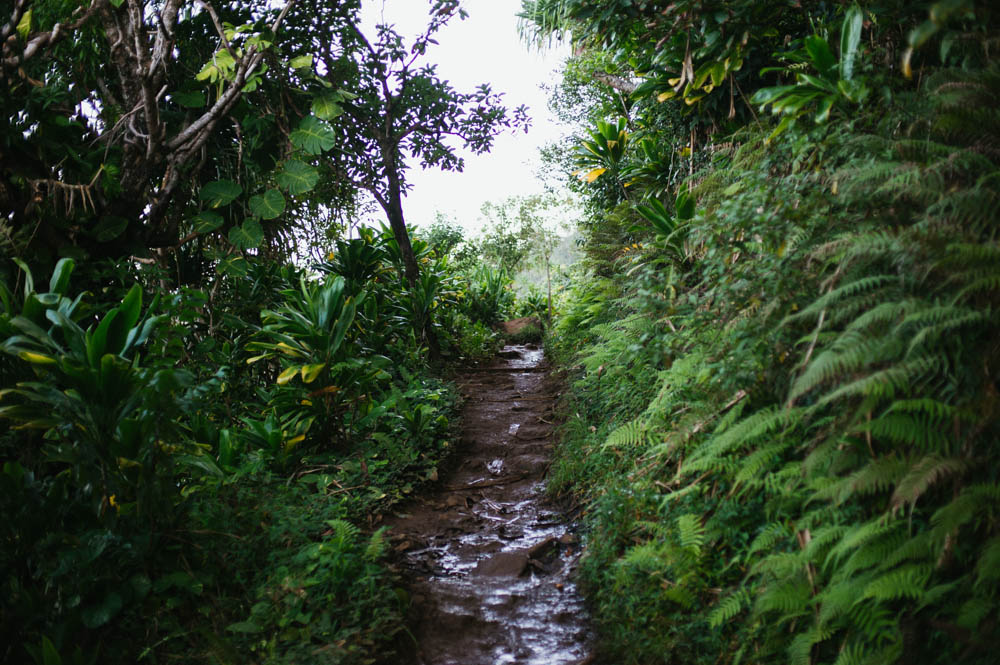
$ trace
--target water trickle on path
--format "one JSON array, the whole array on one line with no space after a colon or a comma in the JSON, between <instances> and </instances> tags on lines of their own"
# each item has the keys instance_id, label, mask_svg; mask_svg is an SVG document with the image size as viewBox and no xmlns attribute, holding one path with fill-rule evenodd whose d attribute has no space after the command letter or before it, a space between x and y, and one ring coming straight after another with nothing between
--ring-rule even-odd
<instances>
[{"instance_id":1,"label":"water trickle on path","mask_svg":"<svg viewBox=\"0 0 1000 665\"><path fill-rule=\"evenodd\" d=\"M544 479L553 443L551 416L554 399L543 365L542 351L532 346L507 346L497 364L465 373L463 388L466 399L458 467L443 479L437 490L407 506L386 522L391 527L392 543L409 584L413 607L411 631L417 641L411 662L420 665L578 665L590 661L592 646L585 607L570 576L579 558L579 545L572 528L545 496Z\"/></svg>"}]
</instances>

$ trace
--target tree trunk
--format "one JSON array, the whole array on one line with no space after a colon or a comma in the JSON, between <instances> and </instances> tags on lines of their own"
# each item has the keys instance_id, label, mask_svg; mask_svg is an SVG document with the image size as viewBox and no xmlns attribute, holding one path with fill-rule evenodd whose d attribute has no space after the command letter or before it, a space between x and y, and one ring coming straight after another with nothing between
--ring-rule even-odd
<instances>
[{"instance_id":1,"label":"tree trunk","mask_svg":"<svg viewBox=\"0 0 1000 665\"><path fill-rule=\"evenodd\" d=\"M388 166L387 170L388 190L386 213L400 252L404 267L404 276L411 289L415 288L419 279L419 269L405 223L402 207L402 189L399 175L394 163L386 159ZM432 326L432 322L429 315L426 321L415 321L417 339L426 338L431 358L436 360L441 356L439 343Z\"/></svg>"},{"instance_id":2,"label":"tree trunk","mask_svg":"<svg viewBox=\"0 0 1000 665\"><path fill-rule=\"evenodd\" d=\"M386 213L401 255L404 266L404 275L411 288L415 286L419 277L419 267L416 260L404 219L401 200L402 194L400 176L392 164L388 169L388 192Z\"/></svg>"}]
</instances>

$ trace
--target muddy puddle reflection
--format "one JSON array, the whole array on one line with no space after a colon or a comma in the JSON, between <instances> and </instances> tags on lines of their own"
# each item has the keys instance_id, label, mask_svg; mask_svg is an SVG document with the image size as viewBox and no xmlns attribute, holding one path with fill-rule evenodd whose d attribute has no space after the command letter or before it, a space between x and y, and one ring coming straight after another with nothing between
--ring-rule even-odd
<instances>
[{"instance_id":1,"label":"muddy puddle reflection","mask_svg":"<svg viewBox=\"0 0 1000 665\"><path fill-rule=\"evenodd\" d=\"M466 400L459 463L436 491L400 509L399 513L387 520L397 561L409 583L412 602L411 630L417 643L409 642L408 662L420 665L576 665L591 662L592 646L587 614L571 576L579 557L579 545L573 527L545 497L544 478L554 440L551 418L554 396L544 368L542 350L529 346L506 346L495 365L466 372L462 382Z\"/></svg>"}]
</instances>

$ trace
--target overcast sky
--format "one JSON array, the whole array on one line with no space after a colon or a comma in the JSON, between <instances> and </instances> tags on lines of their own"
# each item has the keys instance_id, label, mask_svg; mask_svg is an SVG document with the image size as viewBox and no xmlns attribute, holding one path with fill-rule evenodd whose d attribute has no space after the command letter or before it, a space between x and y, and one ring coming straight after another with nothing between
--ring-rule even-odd
<instances>
[{"instance_id":1,"label":"overcast sky","mask_svg":"<svg viewBox=\"0 0 1000 665\"><path fill-rule=\"evenodd\" d=\"M510 108L523 104L529 107L532 124L528 133L504 134L497 139L491 152L480 156L464 153L466 167L463 173L449 173L434 169L422 170L417 163L407 176L414 188L404 201L404 212L408 224L428 225L438 211L454 218L470 231L479 227L480 207L485 200L497 202L509 196L541 193L544 189L535 176L539 165L538 148L557 139L562 133L547 108L546 94L539 87L541 83L556 81L556 72L569 52L568 46L557 44L543 52L525 47L518 35L516 14L520 7L520 0L463 0L462 5L470 16L462 22L457 17L435 37L440 44L428 50L427 62L438 64L438 75L462 92L470 91L480 84L489 83L495 92L503 92L506 105ZM430 4L428 0L367 0L363 24L370 26L376 22L394 24L403 36L411 36L425 27Z\"/></svg>"}]
</instances>

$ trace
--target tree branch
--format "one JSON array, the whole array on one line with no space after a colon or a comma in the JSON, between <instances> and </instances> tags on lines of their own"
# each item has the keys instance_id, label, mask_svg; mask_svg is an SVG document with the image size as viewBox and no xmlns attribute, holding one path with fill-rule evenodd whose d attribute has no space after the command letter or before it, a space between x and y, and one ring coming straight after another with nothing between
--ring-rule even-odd
<instances>
[{"instance_id":1,"label":"tree branch","mask_svg":"<svg viewBox=\"0 0 1000 665\"><path fill-rule=\"evenodd\" d=\"M74 32L93 16L98 10L107 5L108 0L92 0L90 6L85 10L81 7L74 10L72 16L79 15L76 19L66 24L56 23L50 31L29 35L27 43L21 55L7 55L12 49L8 43L8 39L23 15L24 0L19 0L15 8L11 23L6 24L3 29L4 40L2 46L3 57L1 61L3 69L13 70L19 67L43 50L54 45Z\"/></svg>"}]
</instances>

